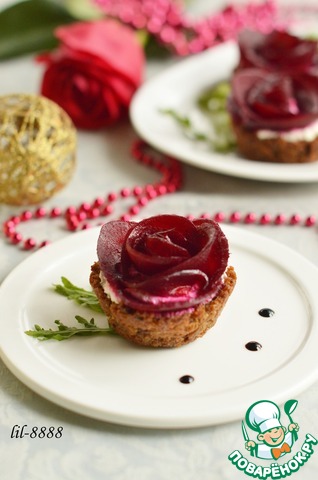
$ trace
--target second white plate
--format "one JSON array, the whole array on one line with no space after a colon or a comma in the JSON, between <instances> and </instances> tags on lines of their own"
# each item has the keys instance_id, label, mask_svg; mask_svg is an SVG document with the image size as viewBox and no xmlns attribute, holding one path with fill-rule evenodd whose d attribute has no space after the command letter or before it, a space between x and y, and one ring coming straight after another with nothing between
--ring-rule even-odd
<instances>
[{"instance_id":1,"label":"second white plate","mask_svg":"<svg viewBox=\"0 0 318 480\"><path fill-rule=\"evenodd\" d=\"M130 115L132 123L139 135L157 149L191 165L224 174L251 179L278 182L318 182L318 162L294 165L290 164L274 164L244 159L235 153L224 154L216 152L206 146L187 138L173 119L161 112L162 109L172 109L182 114L188 114L195 117L203 122L196 104L198 97L203 91L219 81L229 79L232 72L238 60L238 50L236 44L232 42L228 42L185 60L169 68L165 71L147 82L138 90L133 99L130 108Z\"/></svg>"}]
</instances>

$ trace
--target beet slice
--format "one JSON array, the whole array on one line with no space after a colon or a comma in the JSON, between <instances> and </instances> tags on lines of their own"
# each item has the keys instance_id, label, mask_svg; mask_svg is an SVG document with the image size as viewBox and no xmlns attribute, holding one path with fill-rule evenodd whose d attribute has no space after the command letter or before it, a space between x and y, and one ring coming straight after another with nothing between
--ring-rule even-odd
<instances>
[{"instance_id":1,"label":"beet slice","mask_svg":"<svg viewBox=\"0 0 318 480\"><path fill-rule=\"evenodd\" d=\"M318 76L308 74L288 75L281 73L271 73L257 69L245 69L234 73L232 80L232 91L228 106L235 122L240 123L249 130L268 129L282 131L305 127L318 119Z\"/></svg>"},{"instance_id":2,"label":"beet slice","mask_svg":"<svg viewBox=\"0 0 318 480\"><path fill-rule=\"evenodd\" d=\"M112 290L121 301L129 307L145 311L157 311L162 312L188 308L210 300L216 296L222 284L222 276L227 266L229 251L227 239L218 224L212 220L202 219L191 221L187 218L176 215L159 215L143 220L139 223L131 222L113 221L105 224L101 229L97 247L97 253L101 269Z\"/></svg>"},{"instance_id":3,"label":"beet slice","mask_svg":"<svg viewBox=\"0 0 318 480\"><path fill-rule=\"evenodd\" d=\"M249 30L243 30L238 37L238 44L240 52L240 57L239 68L249 68L253 67L278 72L293 73L291 74L308 72L313 68L318 67L318 42L314 40L304 39L294 36L288 32L275 30L267 34Z\"/></svg>"}]
</instances>

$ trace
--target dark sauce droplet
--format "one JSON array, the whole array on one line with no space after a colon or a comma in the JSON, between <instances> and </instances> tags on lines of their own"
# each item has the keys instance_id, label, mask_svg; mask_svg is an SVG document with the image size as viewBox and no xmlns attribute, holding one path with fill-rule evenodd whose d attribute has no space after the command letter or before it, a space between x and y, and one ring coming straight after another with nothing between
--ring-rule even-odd
<instances>
[{"instance_id":1,"label":"dark sauce droplet","mask_svg":"<svg viewBox=\"0 0 318 480\"><path fill-rule=\"evenodd\" d=\"M261 350L262 346L261 344L255 341L249 341L245 346L245 348L251 351L257 351Z\"/></svg>"},{"instance_id":2,"label":"dark sauce droplet","mask_svg":"<svg viewBox=\"0 0 318 480\"><path fill-rule=\"evenodd\" d=\"M268 308L263 308L261 309L260 309L258 313L259 313L260 316L270 318L268 317L272 317L275 313L272 309Z\"/></svg>"},{"instance_id":3,"label":"dark sauce droplet","mask_svg":"<svg viewBox=\"0 0 318 480\"><path fill-rule=\"evenodd\" d=\"M192 383L194 381L194 377L190 375L185 375L181 377L180 376L179 380L181 383L186 384Z\"/></svg>"}]
</instances>

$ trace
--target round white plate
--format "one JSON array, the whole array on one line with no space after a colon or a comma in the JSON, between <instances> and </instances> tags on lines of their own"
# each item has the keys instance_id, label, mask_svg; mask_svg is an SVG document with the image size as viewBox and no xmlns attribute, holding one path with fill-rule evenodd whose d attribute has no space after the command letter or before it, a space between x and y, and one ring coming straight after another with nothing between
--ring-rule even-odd
<instances>
[{"instance_id":1,"label":"round white plate","mask_svg":"<svg viewBox=\"0 0 318 480\"><path fill-rule=\"evenodd\" d=\"M138 90L133 99L130 108L130 117L133 125L138 134L150 144L159 150L192 165L208 170L234 176L258 180L284 182L313 182L318 181L318 162L294 165L288 164L274 164L247 160L234 153L223 154L214 151L205 145L187 138L173 119L160 111L164 109L172 109L191 118L200 126L206 127L207 121L196 106L199 94L219 81L229 79L232 72L238 60L238 50L236 44L232 42L228 42L185 60L171 67L147 82Z\"/></svg>"},{"instance_id":2,"label":"round white plate","mask_svg":"<svg viewBox=\"0 0 318 480\"><path fill-rule=\"evenodd\" d=\"M216 325L202 338L186 346L175 349L155 349L138 347L119 337L112 336L75 338L60 342L53 340L41 342L24 334L36 324L50 328L56 318L72 325L76 313L90 319L93 315L99 326L106 323L105 318L73 303L55 293L51 287L64 276L83 288L89 288L90 265L96 260L96 245L99 229L93 229L70 236L34 253L10 274L0 288L1 320L0 352L4 362L21 381L40 395L68 409L97 419L134 426L161 428L195 427L216 424L242 418L250 404L257 400L267 398L280 403L295 396L317 379L318 309L316 286L318 282L318 270L300 255L280 244L250 232L227 226L223 228L228 237L231 249L230 263L235 266L238 277L237 285ZM258 341L263 347L258 351L249 351L244 346L251 341ZM268 318L260 316L258 312L263 308L271 308L276 314ZM185 375L192 375L195 381L184 385L178 380Z\"/></svg>"}]
</instances>

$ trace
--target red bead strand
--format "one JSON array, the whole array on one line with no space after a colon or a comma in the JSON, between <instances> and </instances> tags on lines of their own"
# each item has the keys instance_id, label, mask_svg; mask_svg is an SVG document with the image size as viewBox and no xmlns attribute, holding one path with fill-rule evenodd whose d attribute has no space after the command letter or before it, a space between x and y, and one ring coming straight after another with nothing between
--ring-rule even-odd
<instances>
[{"instance_id":1,"label":"red bead strand","mask_svg":"<svg viewBox=\"0 0 318 480\"><path fill-rule=\"evenodd\" d=\"M283 214L277 214L274 220L274 224L277 225L283 225L286 221L286 216Z\"/></svg>"},{"instance_id":2,"label":"red bead strand","mask_svg":"<svg viewBox=\"0 0 318 480\"><path fill-rule=\"evenodd\" d=\"M254 212L250 212L248 213L247 213L244 219L244 223L248 224L252 224L256 222L256 218L257 218L255 213Z\"/></svg>"},{"instance_id":3,"label":"red bead strand","mask_svg":"<svg viewBox=\"0 0 318 480\"><path fill-rule=\"evenodd\" d=\"M316 223L316 217L313 215L311 215L307 217L305 221L305 226L310 227L314 226Z\"/></svg>"},{"instance_id":4,"label":"red bead strand","mask_svg":"<svg viewBox=\"0 0 318 480\"><path fill-rule=\"evenodd\" d=\"M109 192L105 198L100 196L96 198L91 202L82 202L79 207L69 206L63 211L58 207L52 208L48 213L44 207L37 207L35 211L27 210L16 216L10 218L3 223L3 233L13 245L22 245L25 250L32 250L37 247L41 248L50 242L45 240L38 243L32 238L24 239L21 233L16 230L17 225L21 222L25 223L31 220L63 218L65 222L67 230L71 232L90 228L92 225L86 220L94 220L114 213L114 209L115 203L131 198L136 202L127 207L127 211L123 213L118 217L124 221L128 221L133 217L139 214L141 209L147 205L150 201L160 196L175 192L176 190L180 189L182 182L182 171L180 163L172 157L166 156L153 151L145 142L138 140L133 144L131 152L134 159L139 162L156 170L161 176L161 180L153 184L149 184L145 186L125 187L118 192Z\"/></svg>"},{"instance_id":5,"label":"red bead strand","mask_svg":"<svg viewBox=\"0 0 318 480\"><path fill-rule=\"evenodd\" d=\"M266 213L262 215L261 216L259 223L262 225L267 225L271 223L271 215L268 213Z\"/></svg>"},{"instance_id":6,"label":"red bead strand","mask_svg":"<svg viewBox=\"0 0 318 480\"><path fill-rule=\"evenodd\" d=\"M297 214L293 214L290 219L290 225L296 225L300 223L301 221L301 217Z\"/></svg>"},{"instance_id":7,"label":"red bead strand","mask_svg":"<svg viewBox=\"0 0 318 480\"><path fill-rule=\"evenodd\" d=\"M123 221L129 221L135 216L150 202L159 196L175 192L181 188L182 182L182 171L180 163L174 158L154 152L144 141L136 141L133 145L131 152L134 159L139 162L156 170L161 176L161 181L143 186L127 187L121 188L119 192L110 192L104 197L98 196L91 202L83 202L77 207L68 205L63 212L60 207L55 207L48 211L43 206L37 207L34 211L26 210L20 214L9 217L2 225L3 233L11 244L20 246L26 250L33 250L37 247L42 248L50 243L47 239L38 243L32 238L24 238L17 228L23 223L30 221L37 221L45 218L49 220L59 218L65 220L66 228L71 232L88 229L93 225L88 220L95 220L99 218L114 214L117 203L125 202L129 199L134 200L118 218ZM272 225L277 226L283 225L313 227L318 223L315 215L309 215L303 220L299 214L294 214L289 217L281 213L274 216L268 213L264 213L259 216L254 212L243 213L238 210L228 214L220 210L213 214L205 212L198 216L202 218L212 218L219 223L244 224ZM194 215L188 215L188 219L193 219Z\"/></svg>"}]
</instances>

